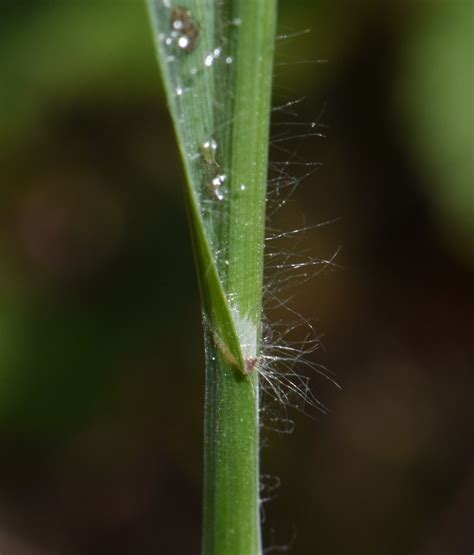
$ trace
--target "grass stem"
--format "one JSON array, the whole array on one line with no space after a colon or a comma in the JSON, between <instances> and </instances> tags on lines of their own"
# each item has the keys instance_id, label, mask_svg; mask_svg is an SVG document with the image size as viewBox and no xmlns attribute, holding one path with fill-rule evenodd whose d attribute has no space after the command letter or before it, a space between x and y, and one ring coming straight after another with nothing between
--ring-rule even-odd
<instances>
[{"instance_id":1,"label":"grass stem","mask_svg":"<svg viewBox=\"0 0 474 555\"><path fill-rule=\"evenodd\" d=\"M276 19L276 0L184 0L180 6L172 6L168 0L148 0L155 35L160 66L187 178L187 202L203 304L206 356L203 554L208 555L260 555L261 549L259 490L259 408L258 365L261 328L264 237L271 90Z\"/></svg>"}]
</instances>

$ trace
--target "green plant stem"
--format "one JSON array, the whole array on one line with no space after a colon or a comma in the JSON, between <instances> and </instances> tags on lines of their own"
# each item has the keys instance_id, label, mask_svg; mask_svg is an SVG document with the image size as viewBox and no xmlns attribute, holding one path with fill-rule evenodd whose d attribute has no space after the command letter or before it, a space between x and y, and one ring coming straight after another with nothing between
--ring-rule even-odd
<instances>
[{"instance_id":1,"label":"green plant stem","mask_svg":"<svg viewBox=\"0 0 474 555\"><path fill-rule=\"evenodd\" d=\"M227 256L228 262L226 290L240 316L246 322L236 328L247 330L247 338L242 340L247 360L258 356L261 316L265 209L271 83L276 13L276 2L272 0L242 0L235 3L235 16L242 22L236 34L234 96L230 182L231 191ZM204 555L252 555L261 553L259 491L259 408L258 375L255 371L243 378L233 371L210 347L206 375L204 529Z\"/></svg>"},{"instance_id":2,"label":"green plant stem","mask_svg":"<svg viewBox=\"0 0 474 555\"><path fill-rule=\"evenodd\" d=\"M187 177L187 205L203 304L206 356L203 555L260 555L261 549L259 483L259 411L258 362L261 327L264 238L270 107L276 18L276 0L182 0L179 10L197 41L189 51L181 51L169 22L176 14L168 1L148 0L154 27L160 65ZM210 172L225 173L225 199L220 199L209 190ZM200 148L211 136L218 145L215 164L212 156L200 154ZM218 56L218 62L205 62L221 45L224 53Z\"/></svg>"}]
</instances>

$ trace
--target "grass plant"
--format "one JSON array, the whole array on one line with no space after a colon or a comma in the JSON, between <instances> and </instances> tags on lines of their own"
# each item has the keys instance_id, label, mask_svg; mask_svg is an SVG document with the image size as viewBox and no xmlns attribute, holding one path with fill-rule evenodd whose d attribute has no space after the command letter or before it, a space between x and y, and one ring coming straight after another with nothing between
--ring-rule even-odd
<instances>
[{"instance_id":1,"label":"grass plant","mask_svg":"<svg viewBox=\"0 0 474 555\"><path fill-rule=\"evenodd\" d=\"M261 553L259 481L259 392L258 374L261 333L264 238L270 110L277 0L181 0L178 6L167 0L148 0L161 72L186 176L186 201L202 299L206 360L203 551L204 555L256 555Z\"/></svg>"}]
</instances>

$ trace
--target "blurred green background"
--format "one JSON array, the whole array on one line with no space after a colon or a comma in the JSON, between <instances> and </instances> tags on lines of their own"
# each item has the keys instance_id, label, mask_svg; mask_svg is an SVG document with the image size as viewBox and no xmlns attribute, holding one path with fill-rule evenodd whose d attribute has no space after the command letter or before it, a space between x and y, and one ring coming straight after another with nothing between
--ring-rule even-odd
<instances>
[{"instance_id":1,"label":"blurred green background","mask_svg":"<svg viewBox=\"0 0 474 555\"><path fill-rule=\"evenodd\" d=\"M199 301L184 209L180 162L162 92L146 13L141 0L41 0L21 2L3 0L0 24L0 458L0 551L6 555L198 554L200 540L203 364ZM473 551L473 383L472 374L474 234L474 63L474 5L472 1L281 0L280 34L310 31L278 42L274 105L302 98L293 108L275 112L275 133L309 134L316 119L324 128L325 140L310 136L272 145L271 158L276 165L295 159L323 163L319 170L305 180L271 222L273 228L287 230L339 218L336 223L305 233L296 249L326 259L343 246L335 261L340 266L281 293L295 311L314 322L325 346L309 358L333 372L343 391L314 374L311 389L330 410L329 415L289 413L297 428L289 435L264 430L262 454L266 502L263 506L266 545L298 554L464 555ZM290 175L303 176L307 168L294 166ZM276 322L282 316L276 308L269 315Z\"/></svg>"}]
</instances>

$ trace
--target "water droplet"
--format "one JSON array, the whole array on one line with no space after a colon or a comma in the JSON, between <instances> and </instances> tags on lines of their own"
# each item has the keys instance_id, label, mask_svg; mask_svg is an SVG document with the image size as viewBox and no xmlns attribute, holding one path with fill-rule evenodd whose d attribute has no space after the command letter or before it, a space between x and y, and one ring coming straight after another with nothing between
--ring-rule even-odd
<instances>
[{"instance_id":1,"label":"water droplet","mask_svg":"<svg viewBox=\"0 0 474 555\"><path fill-rule=\"evenodd\" d=\"M226 175L222 174L217 176L212 180L213 185L217 186L221 186L225 181L226 179Z\"/></svg>"},{"instance_id":2,"label":"water droplet","mask_svg":"<svg viewBox=\"0 0 474 555\"><path fill-rule=\"evenodd\" d=\"M208 67L212 66L215 60L216 60L220 57L222 52L222 48L220 47L216 47L211 53L206 56L204 60L204 64Z\"/></svg>"},{"instance_id":3,"label":"water droplet","mask_svg":"<svg viewBox=\"0 0 474 555\"><path fill-rule=\"evenodd\" d=\"M214 196L217 200L221 201L225 199L224 191L222 189L223 184L224 184L227 178L228 177L224 174L220 174L211 180L211 190Z\"/></svg>"},{"instance_id":4,"label":"water droplet","mask_svg":"<svg viewBox=\"0 0 474 555\"><path fill-rule=\"evenodd\" d=\"M178 45L181 49L186 50L189 48L190 42L189 37L185 36L181 36L178 40Z\"/></svg>"},{"instance_id":5,"label":"water droplet","mask_svg":"<svg viewBox=\"0 0 474 555\"><path fill-rule=\"evenodd\" d=\"M227 56L225 60L226 64L231 64L233 62L233 58L231 56Z\"/></svg>"},{"instance_id":6,"label":"water droplet","mask_svg":"<svg viewBox=\"0 0 474 555\"><path fill-rule=\"evenodd\" d=\"M179 86L178 86L175 91L177 96L181 96L183 94L184 90Z\"/></svg>"},{"instance_id":7,"label":"water droplet","mask_svg":"<svg viewBox=\"0 0 474 555\"><path fill-rule=\"evenodd\" d=\"M246 189L246 185L245 184L241 184L240 186L240 190L243 191L247 190Z\"/></svg>"}]
</instances>

